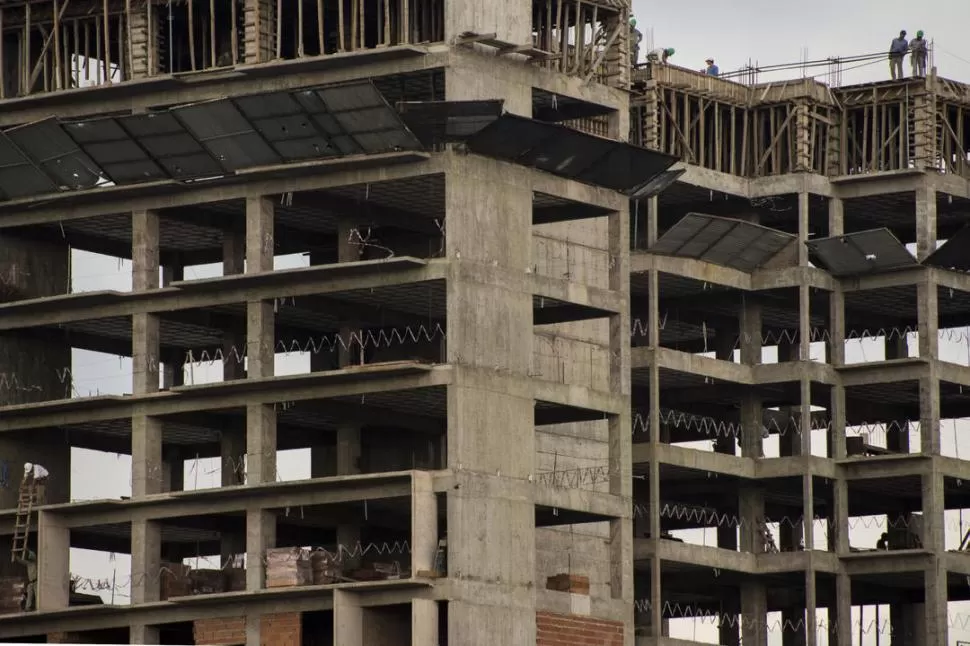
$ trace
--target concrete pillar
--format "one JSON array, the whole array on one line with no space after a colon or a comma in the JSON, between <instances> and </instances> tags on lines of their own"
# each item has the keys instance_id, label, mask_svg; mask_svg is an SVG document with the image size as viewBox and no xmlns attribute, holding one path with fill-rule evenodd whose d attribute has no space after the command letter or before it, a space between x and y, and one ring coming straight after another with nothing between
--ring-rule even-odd
<instances>
[{"instance_id":1,"label":"concrete pillar","mask_svg":"<svg viewBox=\"0 0 970 646\"><path fill-rule=\"evenodd\" d=\"M925 586L924 609L925 613L924 622L925 632L923 644L948 644L948 616L947 607L948 593L945 544L945 508L943 475L935 467L922 476L922 545L935 554L924 574Z\"/></svg>"},{"instance_id":2,"label":"concrete pillar","mask_svg":"<svg viewBox=\"0 0 970 646\"><path fill-rule=\"evenodd\" d=\"M927 274L927 278L917 284L917 306L919 357L926 359L939 359L939 322L938 287L932 279L931 274Z\"/></svg>"},{"instance_id":3,"label":"concrete pillar","mask_svg":"<svg viewBox=\"0 0 970 646\"><path fill-rule=\"evenodd\" d=\"M246 516L246 556L247 590L251 592L263 589L265 582L265 551L276 546L276 516L274 512L258 509L249 509Z\"/></svg>"},{"instance_id":4,"label":"concrete pillar","mask_svg":"<svg viewBox=\"0 0 970 646\"><path fill-rule=\"evenodd\" d=\"M364 646L364 625L363 609L360 605L358 596L352 592L341 590L334 590L333 594L334 622L334 638L333 643L343 646Z\"/></svg>"},{"instance_id":5,"label":"concrete pillar","mask_svg":"<svg viewBox=\"0 0 970 646\"><path fill-rule=\"evenodd\" d=\"M931 368L929 376L921 377L919 381L920 421L921 451L925 456L939 456L941 451L939 381L935 369Z\"/></svg>"},{"instance_id":6,"label":"concrete pillar","mask_svg":"<svg viewBox=\"0 0 970 646\"><path fill-rule=\"evenodd\" d=\"M835 634L830 635L830 643L834 646L852 646L852 629L853 625L851 611L851 579L849 575L844 573L837 573L836 578L836 598L834 606L829 608L829 619L830 631Z\"/></svg>"},{"instance_id":7,"label":"concrete pillar","mask_svg":"<svg viewBox=\"0 0 970 646\"><path fill-rule=\"evenodd\" d=\"M438 511L437 496L434 492L432 479L430 474L425 472L415 472L412 487L411 510L411 570L413 574L423 570L434 571L434 563L439 541L438 528Z\"/></svg>"},{"instance_id":8,"label":"concrete pillar","mask_svg":"<svg viewBox=\"0 0 970 646\"><path fill-rule=\"evenodd\" d=\"M809 265L808 248L805 242L809 240L810 226L810 213L809 194L803 191L798 193L797 201L798 205L798 233L799 243L797 248L798 265L804 267Z\"/></svg>"},{"instance_id":9,"label":"concrete pillar","mask_svg":"<svg viewBox=\"0 0 970 646\"><path fill-rule=\"evenodd\" d=\"M915 200L917 255L918 261L923 261L936 250L937 236L937 201L936 190L929 186L929 177L926 177L924 186L916 190Z\"/></svg>"},{"instance_id":10,"label":"concrete pillar","mask_svg":"<svg viewBox=\"0 0 970 646\"><path fill-rule=\"evenodd\" d=\"M446 178L446 209L448 220L446 251L451 270L447 283L447 360L456 372L448 390L448 465L465 484L447 494L449 574L477 583L460 587L449 607L449 644L525 643L536 643L535 589L536 565L533 487L527 484L535 472L534 392L514 386L508 377L529 378L533 353L532 289L522 283L532 259L532 190L520 181L522 170L479 157L450 154L446 158L450 165Z\"/></svg>"},{"instance_id":11,"label":"concrete pillar","mask_svg":"<svg viewBox=\"0 0 970 646\"><path fill-rule=\"evenodd\" d=\"M225 336L222 349L223 357L223 380L228 381L246 378L246 373L244 361L246 338L241 330L229 330ZM245 257L246 253L246 236L245 231L240 230L224 231L223 244L223 276L229 276L243 274L246 269Z\"/></svg>"},{"instance_id":12,"label":"concrete pillar","mask_svg":"<svg viewBox=\"0 0 970 646\"><path fill-rule=\"evenodd\" d=\"M440 642L439 631L439 611L437 602L429 599L414 598L411 603L411 638L410 645L415 646L438 646Z\"/></svg>"},{"instance_id":13,"label":"concrete pillar","mask_svg":"<svg viewBox=\"0 0 970 646\"><path fill-rule=\"evenodd\" d=\"M158 626L147 625L143 624L131 624L129 631L129 644L160 644L160 632Z\"/></svg>"},{"instance_id":14,"label":"concrete pillar","mask_svg":"<svg viewBox=\"0 0 970 646\"><path fill-rule=\"evenodd\" d=\"M765 583L755 580L746 580L741 586L742 628L742 643L746 646L767 646L767 604Z\"/></svg>"},{"instance_id":15,"label":"concrete pillar","mask_svg":"<svg viewBox=\"0 0 970 646\"><path fill-rule=\"evenodd\" d=\"M132 496L136 497L162 492L165 478L162 457L162 425L159 419L138 415L132 417ZM159 318L152 314L134 314L132 321L133 391L135 395L152 393L159 389L160 335ZM150 211L137 211L132 213L132 223L133 291L157 289L160 283L159 244L160 221L157 213Z\"/></svg>"},{"instance_id":16,"label":"concrete pillar","mask_svg":"<svg viewBox=\"0 0 970 646\"><path fill-rule=\"evenodd\" d=\"M39 611L51 611L64 609L69 606L70 582L70 531L60 518L51 512L39 511L37 536L38 576L36 587L36 606Z\"/></svg>"},{"instance_id":17,"label":"concrete pillar","mask_svg":"<svg viewBox=\"0 0 970 646\"><path fill-rule=\"evenodd\" d=\"M162 550L161 539L161 526L158 522L142 520L134 520L131 524L131 604L145 603L158 601L160 596L161 555Z\"/></svg>"},{"instance_id":18,"label":"concrete pillar","mask_svg":"<svg viewBox=\"0 0 970 646\"><path fill-rule=\"evenodd\" d=\"M275 409L271 406L256 404L247 406L247 483L260 484L276 481L277 422ZM247 374L249 378L261 378L272 377L275 373L275 315L273 302L255 301L247 303ZM248 198L246 202L246 273L261 273L273 270L274 243L274 211L272 202L266 198Z\"/></svg>"}]
</instances>

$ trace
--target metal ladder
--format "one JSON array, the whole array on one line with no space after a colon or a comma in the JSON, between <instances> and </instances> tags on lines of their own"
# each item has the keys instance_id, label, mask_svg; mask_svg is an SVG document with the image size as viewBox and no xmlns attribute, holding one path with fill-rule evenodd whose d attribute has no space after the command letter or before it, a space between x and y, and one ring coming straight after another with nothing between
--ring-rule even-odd
<instances>
[{"instance_id":1,"label":"metal ladder","mask_svg":"<svg viewBox=\"0 0 970 646\"><path fill-rule=\"evenodd\" d=\"M34 479L26 474L20 484L18 495L18 503L11 553L11 561L15 562L25 559L28 539L30 531L30 520L33 507L36 502L36 484Z\"/></svg>"}]
</instances>

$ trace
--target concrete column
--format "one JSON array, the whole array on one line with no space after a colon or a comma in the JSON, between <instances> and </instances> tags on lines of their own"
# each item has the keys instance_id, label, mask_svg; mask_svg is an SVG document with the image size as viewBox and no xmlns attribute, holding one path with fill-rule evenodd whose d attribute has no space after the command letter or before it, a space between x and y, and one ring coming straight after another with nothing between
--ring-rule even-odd
<instances>
[{"instance_id":1,"label":"concrete column","mask_svg":"<svg viewBox=\"0 0 970 646\"><path fill-rule=\"evenodd\" d=\"M805 242L809 239L810 225L810 215L809 194L806 192L799 192L797 200L798 204L798 231L799 243L797 248L798 265L804 267L809 265L808 248Z\"/></svg>"},{"instance_id":2,"label":"concrete column","mask_svg":"<svg viewBox=\"0 0 970 646\"><path fill-rule=\"evenodd\" d=\"M142 624L131 624L129 631L129 644L160 644L160 632L157 626Z\"/></svg>"},{"instance_id":3,"label":"concrete column","mask_svg":"<svg viewBox=\"0 0 970 646\"><path fill-rule=\"evenodd\" d=\"M334 621L334 643L343 646L364 646L364 624L363 609L360 605L359 598L355 593L341 590L334 590L333 595ZM419 643L415 642L415 646Z\"/></svg>"},{"instance_id":4,"label":"concrete column","mask_svg":"<svg viewBox=\"0 0 970 646\"><path fill-rule=\"evenodd\" d=\"M246 517L246 556L247 590L251 592L260 590L264 588L266 563L265 558L265 551L276 546L276 516L274 512L258 509L248 509Z\"/></svg>"},{"instance_id":5,"label":"concrete column","mask_svg":"<svg viewBox=\"0 0 970 646\"><path fill-rule=\"evenodd\" d=\"M162 549L161 538L161 527L158 522L139 520L133 520L131 526L131 604L145 603L158 601L160 596L161 554Z\"/></svg>"},{"instance_id":6,"label":"concrete column","mask_svg":"<svg viewBox=\"0 0 970 646\"><path fill-rule=\"evenodd\" d=\"M917 189L915 198L917 252L918 261L923 261L936 250L937 236L937 201L936 190L928 185L931 177L927 176L923 187Z\"/></svg>"},{"instance_id":7,"label":"concrete column","mask_svg":"<svg viewBox=\"0 0 970 646\"><path fill-rule=\"evenodd\" d=\"M532 189L521 181L522 170L480 157L446 154L446 207L448 222L446 253L451 270L447 281L447 360L456 372L448 390L448 467L454 471L460 486L447 494L449 574L464 579L449 607L449 644L509 643L528 644L536 642L535 596L536 578L534 487L528 480L535 475L534 392L514 386L509 377L529 378L533 365L532 287L526 272L532 261Z\"/></svg>"},{"instance_id":8,"label":"concrete column","mask_svg":"<svg viewBox=\"0 0 970 646\"><path fill-rule=\"evenodd\" d=\"M834 197L829 199L828 204L828 236L834 236L842 235L844 232L844 201L840 198Z\"/></svg>"},{"instance_id":9,"label":"concrete column","mask_svg":"<svg viewBox=\"0 0 970 646\"><path fill-rule=\"evenodd\" d=\"M939 380L935 370L931 368L929 376L920 378L919 383L921 451L926 456L939 456L941 451Z\"/></svg>"},{"instance_id":10,"label":"concrete column","mask_svg":"<svg viewBox=\"0 0 970 646\"><path fill-rule=\"evenodd\" d=\"M767 604L765 583L749 580L741 584L742 628L742 643L746 646L767 646Z\"/></svg>"},{"instance_id":11,"label":"concrete column","mask_svg":"<svg viewBox=\"0 0 970 646\"><path fill-rule=\"evenodd\" d=\"M246 373L244 361L246 336L237 330L230 330L225 336L222 349L223 355L223 380L228 381L246 378ZM245 259L246 251L246 236L245 231L240 230L224 231L223 244L223 276L230 276L244 274L246 267Z\"/></svg>"},{"instance_id":12,"label":"concrete column","mask_svg":"<svg viewBox=\"0 0 970 646\"><path fill-rule=\"evenodd\" d=\"M410 645L415 646L438 646L440 642L439 629L439 611L437 602L429 599L414 598L411 603L411 638Z\"/></svg>"},{"instance_id":13,"label":"concrete column","mask_svg":"<svg viewBox=\"0 0 970 646\"><path fill-rule=\"evenodd\" d=\"M853 625L851 611L851 579L849 575L844 573L838 573L836 577L836 598L835 605L830 608L830 629L834 626L834 639L829 642L834 646L852 646L852 629Z\"/></svg>"},{"instance_id":14,"label":"concrete column","mask_svg":"<svg viewBox=\"0 0 970 646\"><path fill-rule=\"evenodd\" d=\"M939 359L939 326L938 287L929 275L927 279L917 284L917 306L919 354L920 358L929 359Z\"/></svg>"},{"instance_id":15,"label":"concrete column","mask_svg":"<svg viewBox=\"0 0 970 646\"><path fill-rule=\"evenodd\" d=\"M277 417L275 408L269 405L251 404L247 406L247 463L246 482L253 485L277 482Z\"/></svg>"},{"instance_id":16,"label":"concrete column","mask_svg":"<svg viewBox=\"0 0 970 646\"><path fill-rule=\"evenodd\" d=\"M70 582L70 531L60 518L50 512L39 511L37 536L38 576L36 587L36 606L39 611L51 611L64 609L69 606Z\"/></svg>"},{"instance_id":17,"label":"concrete column","mask_svg":"<svg viewBox=\"0 0 970 646\"><path fill-rule=\"evenodd\" d=\"M434 492L431 474L424 472L415 472L412 487L411 514L411 544L412 574L422 570L432 571L439 541L438 530L438 511L437 496Z\"/></svg>"},{"instance_id":18,"label":"concrete column","mask_svg":"<svg viewBox=\"0 0 970 646\"><path fill-rule=\"evenodd\" d=\"M132 417L132 496L136 497L161 492L164 475L162 456L162 426L160 420L139 415ZM150 314L135 314L132 319L133 393L137 395L155 392L159 389L160 332L158 316ZM132 213L132 223L133 291L158 289L160 280L159 252L160 226L158 215L152 211L137 211Z\"/></svg>"},{"instance_id":19,"label":"concrete column","mask_svg":"<svg viewBox=\"0 0 970 646\"><path fill-rule=\"evenodd\" d=\"M922 479L922 494L923 514L922 541L923 547L935 553L924 574L925 586L924 608L925 614L924 624L925 628L924 644L948 644L948 618L947 605L948 593L945 548L945 508L943 475L934 467Z\"/></svg>"},{"instance_id":20,"label":"concrete column","mask_svg":"<svg viewBox=\"0 0 970 646\"><path fill-rule=\"evenodd\" d=\"M846 333L845 318L845 306L844 292L839 286L829 294L829 339L827 343L827 361L834 366L842 366L845 362L845 337Z\"/></svg>"}]
</instances>

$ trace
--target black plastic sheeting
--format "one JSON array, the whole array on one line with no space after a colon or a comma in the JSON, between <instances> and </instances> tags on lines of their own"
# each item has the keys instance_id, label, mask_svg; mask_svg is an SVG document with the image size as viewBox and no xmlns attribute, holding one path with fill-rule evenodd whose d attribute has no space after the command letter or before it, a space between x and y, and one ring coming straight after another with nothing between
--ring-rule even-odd
<instances>
[{"instance_id":1,"label":"black plastic sheeting","mask_svg":"<svg viewBox=\"0 0 970 646\"><path fill-rule=\"evenodd\" d=\"M562 177L619 191L628 194L636 194L638 190L679 161L670 156L626 143L590 135L568 127L513 115L505 114L467 140L467 147L472 152L539 169Z\"/></svg>"},{"instance_id":2,"label":"black plastic sheeting","mask_svg":"<svg viewBox=\"0 0 970 646\"><path fill-rule=\"evenodd\" d=\"M111 183L121 185L164 180L182 181L223 176L245 169L333 157L423 149L422 145L371 81L360 81L319 88L229 98L180 106L161 111L135 115L75 121L44 120L0 132L0 199L8 200L69 190L81 190Z\"/></svg>"},{"instance_id":3,"label":"black plastic sheeting","mask_svg":"<svg viewBox=\"0 0 970 646\"><path fill-rule=\"evenodd\" d=\"M424 145L430 148L436 148L448 143L465 141L502 116L504 101L498 100L486 101L447 101L401 102L396 105L405 123Z\"/></svg>"},{"instance_id":4,"label":"black plastic sheeting","mask_svg":"<svg viewBox=\"0 0 970 646\"><path fill-rule=\"evenodd\" d=\"M652 253L695 259L747 272L760 268L796 240L796 236L763 226L739 220L695 213L689 213L663 234L648 250Z\"/></svg>"},{"instance_id":5,"label":"black plastic sheeting","mask_svg":"<svg viewBox=\"0 0 970 646\"><path fill-rule=\"evenodd\" d=\"M901 242L886 227L813 240L807 242L814 263L837 277L862 275L918 266L917 261Z\"/></svg>"},{"instance_id":6,"label":"black plastic sheeting","mask_svg":"<svg viewBox=\"0 0 970 646\"><path fill-rule=\"evenodd\" d=\"M962 229L952 236L922 262L926 265L951 270L970 272L970 225Z\"/></svg>"}]
</instances>

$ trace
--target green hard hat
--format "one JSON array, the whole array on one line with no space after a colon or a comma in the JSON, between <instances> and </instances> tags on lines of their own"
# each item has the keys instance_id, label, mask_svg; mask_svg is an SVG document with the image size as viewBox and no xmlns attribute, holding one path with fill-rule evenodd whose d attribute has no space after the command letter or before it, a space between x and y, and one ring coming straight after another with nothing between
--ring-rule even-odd
<instances>
[{"instance_id":1,"label":"green hard hat","mask_svg":"<svg viewBox=\"0 0 970 646\"><path fill-rule=\"evenodd\" d=\"M917 38L922 38L924 34L925 33L921 30L918 30L917 34Z\"/></svg>"},{"instance_id":2,"label":"green hard hat","mask_svg":"<svg viewBox=\"0 0 970 646\"><path fill-rule=\"evenodd\" d=\"M629 23L631 27L636 27L637 22L636 19L631 17Z\"/></svg>"},{"instance_id":3,"label":"green hard hat","mask_svg":"<svg viewBox=\"0 0 970 646\"><path fill-rule=\"evenodd\" d=\"M675 54L675 49L673 48L668 48L665 50L668 56L671 56Z\"/></svg>"}]
</instances>

